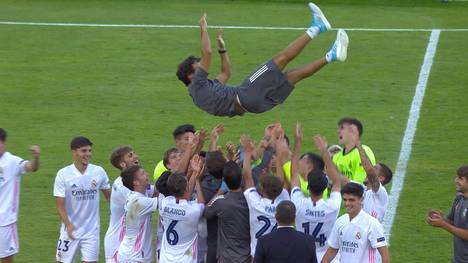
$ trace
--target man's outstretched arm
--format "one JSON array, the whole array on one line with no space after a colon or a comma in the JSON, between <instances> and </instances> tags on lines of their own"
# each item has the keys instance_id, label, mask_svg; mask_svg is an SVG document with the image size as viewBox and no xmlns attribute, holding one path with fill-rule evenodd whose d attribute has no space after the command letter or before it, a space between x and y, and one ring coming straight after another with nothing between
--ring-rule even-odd
<instances>
[{"instance_id":1,"label":"man's outstretched arm","mask_svg":"<svg viewBox=\"0 0 468 263\"><path fill-rule=\"evenodd\" d=\"M208 28L206 18L206 12L201 18L199 22L201 34L201 56L200 65L205 72L209 72L209 68L211 63L211 58L212 52L210 38L209 40Z\"/></svg>"},{"instance_id":2,"label":"man's outstretched arm","mask_svg":"<svg viewBox=\"0 0 468 263\"><path fill-rule=\"evenodd\" d=\"M223 29L219 29L217 32L217 38L216 36L218 47L218 53L220 54L221 64L221 72L216 78L217 80L223 84L227 83L231 75L231 67L229 57L226 50L225 43L223 37Z\"/></svg>"}]
</instances>

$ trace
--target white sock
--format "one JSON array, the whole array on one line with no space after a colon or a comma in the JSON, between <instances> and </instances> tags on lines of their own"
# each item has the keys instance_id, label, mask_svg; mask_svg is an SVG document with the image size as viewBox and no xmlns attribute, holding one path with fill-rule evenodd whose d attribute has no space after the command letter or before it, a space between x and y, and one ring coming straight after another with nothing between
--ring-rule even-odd
<instances>
[{"instance_id":1,"label":"white sock","mask_svg":"<svg viewBox=\"0 0 468 263\"><path fill-rule=\"evenodd\" d=\"M332 62L332 56L330 51L326 53L325 58L328 63Z\"/></svg>"},{"instance_id":2,"label":"white sock","mask_svg":"<svg viewBox=\"0 0 468 263\"><path fill-rule=\"evenodd\" d=\"M313 26L309 27L306 31L306 32L309 36L312 39L316 37L320 32L320 29L316 26Z\"/></svg>"}]
</instances>

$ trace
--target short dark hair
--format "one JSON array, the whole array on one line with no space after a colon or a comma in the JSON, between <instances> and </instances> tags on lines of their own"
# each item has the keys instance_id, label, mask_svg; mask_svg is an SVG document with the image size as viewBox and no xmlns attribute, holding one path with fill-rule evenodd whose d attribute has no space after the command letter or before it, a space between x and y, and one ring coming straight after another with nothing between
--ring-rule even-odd
<instances>
[{"instance_id":1,"label":"short dark hair","mask_svg":"<svg viewBox=\"0 0 468 263\"><path fill-rule=\"evenodd\" d=\"M138 165L132 165L122 171L120 177L121 175L123 185L129 189L133 191L134 190L134 186L133 184L135 180L136 172L138 172L142 167Z\"/></svg>"},{"instance_id":2,"label":"short dark hair","mask_svg":"<svg viewBox=\"0 0 468 263\"><path fill-rule=\"evenodd\" d=\"M283 189L283 182L277 177L272 175L268 175L266 176L261 178L260 183L260 187L262 191L263 194L268 198L273 200L274 199L280 195Z\"/></svg>"},{"instance_id":3,"label":"short dark hair","mask_svg":"<svg viewBox=\"0 0 468 263\"><path fill-rule=\"evenodd\" d=\"M163 159L163 163L166 168L169 163L169 158L172 153L176 153L180 151L176 148L171 148L167 150L164 155Z\"/></svg>"},{"instance_id":4,"label":"short dark hair","mask_svg":"<svg viewBox=\"0 0 468 263\"><path fill-rule=\"evenodd\" d=\"M5 130L2 128L0 128L0 141L5 142L7 138L7 134L6 130Z\"/></svg>"},{"instance_id":5,"label":"short dark hair","mask_svg":"<svg viewBox=\"0 0 468 263\"><path fill-rule=\"evenodd\" d=\"M208 152L206 157L205 160L206 171L218 179L221 179L223 175L223 170L225 166L226 162L226 160L222 152L220 151L210 151L212 152Z\"/></svg>"},{"instance_id":6,"label":"short dark hair","mask_svg":"<svg viewBox=\"0 0 468 263\"><path fill-rule=\"evenodd\" d=\"M338 126L341 126L343 124L348 124L355 125L357 127L360 137L363 133L363 126L361 122L358 119L350 117L343 117L345 118L341 118L338 122Z\"/></svg>"},{"instance_id":7,"label":"short dark hair","mask_svg":"<svg viewBox=\"0 0 468 263\"><path fill-rule=\"evenodd\" d=\"M230 190L234 190L238 189L241 185L242 179L242 171L240 167L232 160L227 162L224 166L223 171L223 175L224 181Z\"/></svg>"},{"instance_id":8,"label":"short dark hair","mask_svg":"<svg viewBox=\"0 0 468 263\"><path fill-rule=\"evenodd\" d=\"M301 157L302 158L306 157L309 162L313 164L314 169L318 169L323 171L325 166L322 157L314 153L306 152L308 153L304 153Z\"/></svg>"},{"instance_id":9,"label":"short dark hair","mask_svg":"<svg viewBox=\"0 0 468 263\"><path fill-rule=\"evenodd\" d=\"M194 126L190 124L184 124L177 127L176 128L173 132L173 135L174 139L178 139L179 138L187 132L195 133L196 131Z\"/></svg>"},{"instance_id":10,"label":"short dark hair","mask_svg":"<svg viewBox=\"0 0 468 263\"><path fill-rule=\"evenodd\" d=\"M308 189L310 193L319 196L317 195L322 195L324 191L327 187L328 185L328 181L327 177L322 170L317 169L313 169L308 175Z\"/></svg>"},{"instance_id":11,"label":"short dark hair","mask_svg":"<svg viewBox=\"0 0 468 263\"><path fill-rule=\"evenodd\" d=\"M457 170L457 176L460 177L465 177L468 181L468 165L464 165L460 167Z\"/></svg>"},{"instance_id":12,"label":"short dark hair","mask_svg":"<svg viewBox=\"0 0 468 263\"><path fill-rule=\"evenodd\" d=\"M353 182L348 182L341 190L341 195L348 194L356 196L360 198L362 198L364 193L364 187L361 185L357 183Z\"/></svg>"},{"instance_id":13,"label":"short dark hair","mask_svg":"<svg viewBox=\"0 0 468 263\"><path fill-rule=\"evenodd\" d=\"M282 225L293 225L295 221L296 209L296 208L293 202L289 200L283 200L278 205L277 204L275 217L278 223Z\"/></svg>"},{"instance_id":14,"label":"short dark hair","mask_svg":"<svg viewBox=\"0 0 468 263\"><path fill-rule=\"evenodd\" d=\"M170 192L176 197L181 197L185 194L188 182L186 177L183 173L177 172L170 174L168 179L167 181L167 185L169 192Z\"/></svg>"},{"instance_id":15,"label":"short dark hair","mask_svg":"<svg viewBox=\"0 0 468 263\"><path fill-rule=\"evenodd\" d=\"M75 150L85 146L92 146L93 144L89 139L83 136L79 136L74 138L73 138L70 144L70 146L71 150Z\"/></svg>"},{"instance_id":16,"label":"short dark hair","mask_svg":"<svg viewBox=\"0 0 468 263\"><path fill-rule=\"evenodd\" d=\"M133 151L132 147L128 145L123 145L125 146L120 146L112 151L111 155L110 156L110 161L113 166L118 169L121 170L122 168L120 165L125 155Z\"/></svg>"},{"instance_id":17,"label":"short dark hair","mask_svg":"<svg viewBox=\"0 0 468 263\"><path fill-rule=\"evenodd\" d=\"M155 183L155 188L161 193L165 196L169 196L172 195L170 191L169 190L167 183L168 179L171 174L171 172L169 171L164 171L160 176Z\"/></svg>"},{"instance_id":18,"label":"short dark hair","mask_svg":"<svg viewBox=\"0 0 468 263\"><path fill-rule=\"evenodd\" d=\"M378 163L382 169L381 170L382 174L384 177L385 178L383 182L382 181L382 185L384 185L388 184L391 180L393 176L393 172L392 171L386 164L382 163Z\"/></svg>"},{"instance_id":19,"label":"short dark hair","mask_svg":"<svg viewBox=\"0 0 468 263\"><path fill-rule=\"evenodd\" d=\"M176 74L179 80L180 80L187 86L191 83L190 79L188 77L189 75L194 73L194 69L192 65L195 63L200 61L200 58L193 56L189 56L183 61L178 65L178 68Z\"/></svg>"}]
</instances>

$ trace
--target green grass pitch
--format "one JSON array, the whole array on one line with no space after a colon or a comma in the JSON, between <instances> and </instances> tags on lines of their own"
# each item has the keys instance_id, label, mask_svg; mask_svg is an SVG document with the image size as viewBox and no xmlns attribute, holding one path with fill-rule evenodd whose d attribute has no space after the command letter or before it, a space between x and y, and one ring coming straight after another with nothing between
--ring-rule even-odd
<instances>
[{"instance_id":1,"label":"green grass pitch","mask_svg":"<svg viewBox=\"0 0 468 263\"><path fill-rule=\"evenodd\" d=\"M42 146L41 170L22 179L19 224L20 252L15 258L16 262L53 262L59 230L59 221L52 192L56 171L72 162L68 144L73 135L87 135L94 143L93 163L103 166L112 180L119 174L108 162L109 151L121 144L133 144L147 170L151 172L165 150L172 145L171 131L179 124L192 123L198 127L210 128L221 121L227 126L222 141L235 140L244 132L259 139L267 123L281 121L290 134L297 119L305 126L306 143L304 149L314 150L311 138L316 132L325 135L331 144L336 142L336 122L342 116L355 116L364 122L363 142L371 146L378 160L395 168L409 112L430 32L397 32L349 31L350 45L348 62L331 64L314 76L300 83L286 103L265 114L230 119L209 116L194 106L185 88L175 77L176 65L189 54L199 54L199 30L191 28L53 27L49 26L0 25L0 125L9 132L8 150L29 159L28 146L34 142ZM430 208L448 210L455 194L453 180L456 168L467 161L466 138L468 134L468 104L465 99L468 92L468 57L464 51L468 46L468 31L450 32L442 31L422 107L406 178L392 232L390 249L393 262L449 262L452 251L452 239L448 233L428 226L424 221L426 211ZM57 22L113 24L155 24L196 25L201 14L207 11L209 25L270 26L308 27L310 16L305 1L115 1L21 1L0 0L0 21ZM434 0L420 1L318 1L335 28L386 28L441 29L468 28L468 3L455 1L444 4ZM225 38L232 64L233 75L230 84L240 83L250 71L279 51L302 32L297 30L263 30L225 29ZM315 39L289 67L295 67L323 56L333 41L336 32L332 31ZM101 202L101 237L107 229L109 209L106 201ZM218 70L219 62L214 55L212 75ZM212 42L215 31L210 29Z\"/></svg>"}]
</instances>

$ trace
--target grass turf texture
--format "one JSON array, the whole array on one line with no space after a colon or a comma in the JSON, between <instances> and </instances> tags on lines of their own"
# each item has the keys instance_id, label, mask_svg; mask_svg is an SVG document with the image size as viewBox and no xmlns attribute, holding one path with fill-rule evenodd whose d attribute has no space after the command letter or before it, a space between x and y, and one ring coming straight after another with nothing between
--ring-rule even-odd
<instances>
[{"instance_id":1,"label":"grass turf texture","mask_svg":"<svg viewBox=\"0 0 468 263\"><path fill-rule=\"evenodd\" d=\"M88 136L95 143L93 163L103 165L112 180L118 173L108 162L109 151L121 144L132 144L139 154L146 169L151 172L165 150L172 145L171 131L182 122L209 128L222 121L227 129L221 141L237 141L240 134L247 133L259 139L266 124L280 120L290 136L294 122L299 119L304 125L306 140L303 150L314 150L310 136L320 132L334 144L336 121L343 116L355 116L363 121L365 128L363 142L371 146L379 160L395 168L412 98L430 32L349 32L350 40L349 61L330 65L313 77L301 82L286 103L265 114L230 119L209 116L194 106L185 88L175 77L175 70L178 63L189 54L199 54L199 33L197 29L141 29L9 26L0 25L0 125L9 131L9 151L24 157L30 157L26 147L33 143L41 144L43 153L40 171L22 180L19 228L21 251L15 258L17 262L54 262L59 223L52 194L56 171L72 162L68 145L71 137L82 134ZM466 155L463 138L467 136L467 124L461 120L468 112L468 105L463 102L468 78L464 73L468 67L466 56L458 51L468 42L468 32L442 32L422 109L406 180L392 233L391 252L394 261L417 262L447 262L451 254L451 237L445 232L428 227L424 221L425 212L431 207L448 210L454 196L453 173ZM307 27L311 17L304 3L213 1L82 1L76 2L54 1L1 1L0 6L0 20L16 21L139 24L196 24L202 11L207 11L210 25L285 26ZM347 1L345 5L334 2L318 3L335 27L404 28L467 28L468 20L463 14L468 10L468 4L455 2L444 5L434 1L409 5L401 0L385 5L371 1ZM302 31L270 31L225 29L225 37L233 67L232 85L238 83L259 64L268 59L299 35ZM334 40L335 31L315 39L289 67L297 66L322 56ZM107 229L109 211L107 203L101 202L101 237ZM219 63L215 54L211 72L216 73ZM215 30L210 30L213 43ZM101 262L105 254L101 251Z\"/></svg>"}]
</instances>

